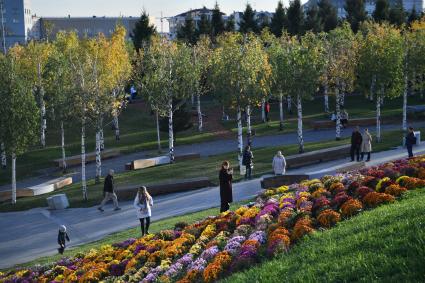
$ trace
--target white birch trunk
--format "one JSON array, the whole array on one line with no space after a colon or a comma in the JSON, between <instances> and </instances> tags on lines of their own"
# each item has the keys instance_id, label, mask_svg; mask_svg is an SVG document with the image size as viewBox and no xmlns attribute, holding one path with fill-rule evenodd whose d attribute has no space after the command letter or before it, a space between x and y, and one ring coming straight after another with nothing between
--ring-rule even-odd
<instances>
[{"instance_id":1,"label":"white birch trunk","mask_svg":"<svg viewBox=\"0 0 425 283\"><path fill-rule=\"evenodd\" d=\"M405 132L407 129L407 102L408 84L408 78L407 73L404 78L404 84L403 101L403 111L402 124L402 128Z\"/></svg>"},{"instance_id":2,"label":"white birch trunk","mask_svg":"<svg viewBox=\"0 0 425 283\"><path fill-rule=\"evenodd\" d=\"M62 159L62 168L63 172L66 172L67 168L66 160L65 143L65 137L64 124L62 120L61 122L61 141Z\"/></svg>"},{"instance_id":3,"label":"white birch trunk","mask_svg":"<svg viewBox=\"0 0 425 283\"><path fill-rule=\"evenodd\" d=\"M338 87L335 88L336 102L336 140L340 140L341 138L341 113L340 100L340 96Z\"/></svg>"},{"instance_id":4,"label":"white birch trunk","mask_svg":"<svg viewBox=\"0 0 425 283\"><path fill-rule=\"evenodd\" d=\"M195 97L193 93L191 95L191 102L192 108L194 106L195 102Z\"/></svg>"},{"instance_id":5,"label":"white birch trunk","mask_svg":"<svg viewBox=\"0 0 425 283\"><path fill-rule=\"evenodd\" d=\"M40 141L43 148L46 146L46 136L45 134L47 126L46 115L46 110L45 103L43 97L44 91L42 88L40 91L41 94L39 95L41 96L40 100L41 106L40 116L41 122L40 127L40 135L41 133Z\"/></svg>"},{"instance_id":6,"label":"white birch trunk","mask_svg":"<svg viewBox=\"0 0 425 283\"><path fill-rule=\"evenodd\" d=\"M12 166L12 204L16 204L17 192L16 193L17 188L16 181L16 154L14 153L13 152L11 156Z\"/></svg>"},{"instance_id":7,"label":"white birch trunk","mask_svg":"<svg viewBox=\"0 0 425 283\"><path fill-rule=\"evenodd\" d=\"M248 144L251 144L252 133L251 118L251 109L249 104L246 108L247 126L247 138Z\"/></svg>"},{"instance_id":8,"label":"white birch trunk","mask_svg":"<svg viewBox=\"0 0 425 283\"><path fill-rule=\"evenodd\" d=\"M103 117L101 118L100 131L100 148L102 152L105 148L104 139L103 122Z\"/></svg>"},{"instance_id":9,"label":"white birch trunk","mask_svg":"<svg viewBox=\"0 0 425 283\"><path fill-rule=\"evenodd\" d=\"M291 115L292 111L292 100L291 96L288 95L287 98L287 107L288 113L290 113Z\"/></svg>"},{"instance_id":10,"label":"white birch trunk","mask_svg":"<svg viewBox=\"0 0 425 283\"><path fill-rule=\"evenodd\" d=\"M1 143L1 164L3 169L6 169L7 163L7 159L6 154L5 147L4 143Z\"/></svg>"},{"instance_id":11,"label":"white birch trunk","mask_svg":"<svg viewBox=\"0 0 425 283\"><path fill-rule=\"evenodd\" d=\"M265 123L266 123L265 107L265 100L263 97L261 104L261 112L262 122Z\"/></svg>"},{"instance_id":12,"label":"white birch trunk","mask_svg":"<svg viewBox=\"0 0 425 283\"><path fill-rule=\"evenodd\" d=\"M120 140L120 136L119 123L118 114L115 113L113 117L114 121L115 133L115 137L118 142Z\"/></svg>"},{"instance_id":13,"label":"white birch trunk","mask_svg":"<svg viewBox=\"0 0 425 283\"><path fill-rule=\"evenodd\" d=\"M324 89L324 105L325 113L329 113L329 101L328 88L327 84L325 84Z\"/></svg>"},{"instance_id":14,"label":"white birch trunk","mask_svg":"<svg viewBox=\"0 0 425 283\"><path fill-rule=\"evenodd\" d=\"M302 100L300 95L298 93L297 98L297 105L298 123L298 135L299 149L299 153L303 153L304 151L303 129L302 114Z\"/></svg>"},{"instance_id":15,"label":"white birch trunk","mask_svg":"<svg viewBox=\"0 0 425 283\"><path fill-rule=\"evenodd\" d=\"M96 172L95 183L98 184L100 183L101 173L101 144L100 131L99 129L96 133Z\"/></svg>"},{"instance_id":16,"label":"white birch trunk","mask_svg":"<svg viewBox=\"0 0 425 283\"><path fill-rule=\"evenodd\" d=\"M342 88L340 92L340 107L341 105L344 109L345 107L345 85L346 84L342 83Z\"/></svg>"},{"instance_id":17,"label":"white birch trunk","mask_svg":"<svg viewBox=\"0 0 425 283\"><path fill-rule=\"evenodd\" d=\"M242 118L240 106L238 106L237 111L237 119L238 137L238 159L240 170L240 174L243 175L242 161L243 153L243 137Z\"/></svg>"},{"instance_id":18,"label":"white birch trunk","mask_svg":"<svg viewBox=\"0 0 425 283\"><path fill-rule=\"evenodd\" d=\"M201 132L203 131L203 121L201 109L201 101L199 93L197 96L197 107L198 123L198 131Z\"/></svg>"},{"instance_id":19,"label":"white birch trunk","mask_svg":"<svg viewBox=\"0 0 425 283\"><path fill-rule=\"evenodd\" d=\"M377 138L377 142L380 142L381 140L381 96L379 96L383 94L377 94L376 101L376 126Z\"/></svg>"},{"instance_id":20,"label":"white birch trunk","mask_svg":"<svg viewBox=\"0 0 425 283\"><path fill-rule=\"evenodd\" d=\"M86 176L86 161L85 142L85 124L83 121L81 131L81 173L82 179L81 177L83 195L83 199L86 200L88 199L87 191Z\"/></svg>"},{"instance_id":21,"label":"white birch trunk","mask_svg":"<svg viewBox=\"0 0 425 283\"><path fill-rule=\"evenodd\" d=\"M156 123L157 139L158 149L158 153L161 153L162 152L161 143L160 129L159 122L159 115L157 110L155 114L156 116Z\"/></svg>"},{"instance_id":22,"label":"white birch trunk","mask_svg":"<svg viewBox=\"0 0 425 283\"><path fill-rule=\"evenodd\" d=\"M169 151L170 163L173 163L174 161L174 142L173 123L173 110L172 99L170 99L168 103L169 109Z\"/></svg>"},{"instance_id":23,"label":"white birch trunk","mask_svg":"<svg viewBox=\"0 0 425 283\"><path fill-rule=\"evenodd\" d=\"M283 106L283 95L284 94L280 93L279 100L279 108L280 124L279 128L282 132L283 128L284 119Z\"/></svg>"},{"instance_id":24,"label":"white birch trunk","mask_svg":"<svg viewBox=\"0 0 425 283\"><path fill-rule=\"evenodd\" d=\"M376 76L374 75L373 75L370 89L370 93L369 100L372 101L373 101L374 97L375 85L376 80Z\"/></svg>"}]
</instances>

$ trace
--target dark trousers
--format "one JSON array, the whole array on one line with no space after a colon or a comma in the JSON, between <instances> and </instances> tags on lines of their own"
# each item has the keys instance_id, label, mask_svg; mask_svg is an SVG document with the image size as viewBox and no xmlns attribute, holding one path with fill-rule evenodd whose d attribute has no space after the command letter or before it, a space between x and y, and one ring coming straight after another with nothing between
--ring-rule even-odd
<instances>
[{"instance_id":1,"label":"dark trousers","mask_svg":"<svg viewBox=\"0 0 425 283\"><path fill-rule=\"evenodd\" d=\"M221 212L223 212L228 211L230 207L228 202L225 202L221 201L220 213Z\"/></svg>"},{"instance_id":2,"label":"dark trousers","mask_svg":"<svg viewBox=\"0 0 425 283\"><path fill-rule=\"evenodd\" d=\"M411 145L406 145L408 153L408 157L413 157L413 146Z\"/></svg>"},{"instance_id":3,"label":"dark trousers","mask_svg":"<svg viewBox=\"0 0 425 283\"><path fill-rule=\"evenodd\" d=\"M148 233L148 232L150 224L150 217L146 217L146 218L142 218L138 219L140 220L142 235L145 235L145 231L147 235ZM145 219L146 219L146 226L145 223Z\"/></svg>"},{"instance_id":4,"label":"dark trousers","mask_svg":"<svg viewBox=\"0 0 425 283\"><path fill-rule=\"evenodd\" d=\"M270 121L269 116L269 112L265 111L265 117L267 122L269 122Z\"/></svg>"},{"instance_id":5,"label":"dark trousers","mask_svg":"<svg viewBox=\"0 0 425 283\"><path fill-rule=\"evenodd\" d=\"M362 152L361 155L361 160L363 160L365 154L367 154L367 160L365 161L370 161L371 152L370 154L370 152Z\"/></svg>"},{"instance_id":6,"label":"dark trousers","mask_svg":"<svg viewBox=\"0 0 425 283\"><path fill-rule=\"evenodd\" d=\"M245 179L251 179L252 169L252 167L250 166L245 166L246 168Z\"/></svg>"},{"instance_id":7,"label":"dark trousers","mask_svg":"<svg viewBox=\"0 0 425 283\"><path fill-rule=\"evenodd\" d=\"M61 243L59 249L58 247L58 252L61 254L63 254L66 247L65 243L62 244Z\"/></svg>"},{"instance_id":8,"label":"dark trousers","mask_svg":"<svg viewBox=\"0 0 425 283\"><path fill-rule=\"evenodd\" d=\"M351 157L351 161L354 161L355 160L355 156L356 156L356 160L359 161L360 159L360 146L358 145L351 145L350 153Z\"/></svg>"}]
</instances>

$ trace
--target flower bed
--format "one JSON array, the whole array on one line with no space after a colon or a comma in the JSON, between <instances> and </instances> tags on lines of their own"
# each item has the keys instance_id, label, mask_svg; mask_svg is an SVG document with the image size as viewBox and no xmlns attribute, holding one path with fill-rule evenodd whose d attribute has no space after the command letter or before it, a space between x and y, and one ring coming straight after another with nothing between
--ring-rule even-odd
<instances>
[{"instance_id":1,"label":"flower bed","mask_svg":"<svg viewBox=\"0 0 425 283\"><path fill-rule=\"evenodd\" d=\"M280 253L286 252L306 235L335 226L339 222L355 215L365 209L372 209L380 205L396 201L408 190L425 188L425 156L420 156L412 159L401 160L354 172L325 177L265 191L257 197L252 207L242 206L234 212L226 212L189 225L178 223L175 230L167 230L138 239L129 239L121 243L103 246L99 249L70 258L64 258L58 262L47 265L13 271L0 275L0 282L95 282L99 281L110 282L212 282Z\"/></svg>"}]
</instances>

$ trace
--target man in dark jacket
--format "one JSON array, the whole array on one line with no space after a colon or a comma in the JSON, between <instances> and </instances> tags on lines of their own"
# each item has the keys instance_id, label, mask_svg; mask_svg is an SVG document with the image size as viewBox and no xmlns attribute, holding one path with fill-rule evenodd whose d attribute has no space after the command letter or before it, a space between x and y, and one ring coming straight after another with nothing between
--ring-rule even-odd
<instances>
[{"instance_id":1,"label":"man in dark jacket","mask_svg":"<svg viewBox=\"0 0 425 283\"><path fill-rule=\"evenodd\" d=\"M414 134L414 130L413 127L409 127L409 130L407 135L406 136L406 140L405 142L408 153L408 158L413 157L413 145L417 144L416 143L416 138Z\"/></svg>"},{"instance_id":2,"label":"man in dark jacket","mask_svg":"<svg viewBox=\"0 0 425 283\"><path fill-rule=\"evenodd\" d=\"M114 171L110 168L109 173L105 179L104 184L104 198L98 208L102 213L104 211L103 206L110 200L112 200L114 204L114 211L120 210L122 209L118 206L118 202L117 197L114 191L114 181L113 177Z\"/></svg>"},{"instance_id":3,"label":"man in dark jacket","mask_svg":"<svg viewBox=\"0 0 425 283\"><path fill-rule=\"evenodd\" d=\"M357 161L360 161L360 150L362 142L362 136L360 132L358 125L354 130L351 137L351 150L350 148L351 161L354 162L355 160L355 154L356 156Z\"/></svg>"},{"instance_id":4,"label":"man in dark jacket","mask_svg":"<svg viewBox=\"0 0 425 283\"><path fill-rule=\"evenodd\" d=\"M251 150L251 148L248 144L248 147L247 145L243 154L242 163L243 167L244 165L246 169L245 177L245 180L250 179L251 179L252 170L253 166L253 154Z\"/></svg>"},{"instance_id":5,"label":"man in dark jacket","mask_svg":"<svg viewBox=\"0 0 425 283\"><path fill-rule=\"evenodd\" d=\"M224 161L221 168L219 175L220 187L220 197L221 205L220 212L224 212L228 210L229 210L229 204L233 202L232 187L233 170L231 168L230 170L230 165L228 161Z\"/></svg>"}]
</instances>

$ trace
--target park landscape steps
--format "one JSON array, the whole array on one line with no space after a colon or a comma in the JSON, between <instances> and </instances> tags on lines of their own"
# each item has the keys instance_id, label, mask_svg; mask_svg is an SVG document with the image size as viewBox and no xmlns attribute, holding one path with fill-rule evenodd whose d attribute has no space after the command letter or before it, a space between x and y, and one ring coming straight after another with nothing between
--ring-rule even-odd
<instances>
[{"instance_id":1,"label":"park landscape steps","mask_svg":"<svg viewBox=\"0 0 425 283\"><path fill-rule=\"evenodd\" d=\"M123 209L119 212L114 212L112 206L108 206L103 214L97 211L96 207L88 208L79 208L48 212L44 209L36 209L28 211L2 213L0 219L0 255L0 268L7 268L20 263L24 263L38 258L42 256L52 255L56 253L56 239L58 225L63 224L67 225L71 240L70 247L88 243L102 238L110 234L134 227L139 225L132 202L119 203ZM219 191L218 186L204 189L155 197L152 221L158 220L219 206ZM234 184L234 201L251 200L261 189L260 184L260 179L255 179ZM350 163L346 158L304 167L287 171L288 174L312 174L318 171L322 171L322 175L331 174L325 170L336 166ZM406 157L405 149L399 149L387 151L374 154L372 161L366 165L372 166L384 163L389 161ZM414 149L415 154L425 153L425 143L423 143ZM24 228L26 232L22 234Z\"/></svg>"}]
</instances>

